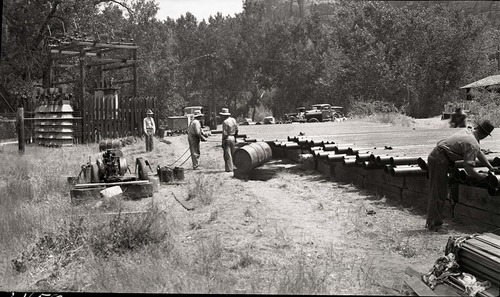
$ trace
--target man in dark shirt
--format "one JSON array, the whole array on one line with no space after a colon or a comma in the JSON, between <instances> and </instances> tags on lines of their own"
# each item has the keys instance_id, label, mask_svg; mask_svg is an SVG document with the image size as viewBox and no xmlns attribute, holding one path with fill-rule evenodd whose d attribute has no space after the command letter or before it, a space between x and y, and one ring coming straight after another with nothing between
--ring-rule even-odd
<instances>
[{"instance_id":1,"label":"man in dark shirt","mask_svg":"<svg viewBox=\"0 0 500 297\"><path fill-rule=\"evenodd\" d=\"M442 217L445 201L448 195L448 174L452 169L451 164L458 160L464 160L464 170L471 176L479 180L487 178L487 174L483 173L479 173L473 170L476 158L490 169L494 169L480 149L479 141L490 135L494 127L489 121L485 120L478 125L474 130L464 129L438 142L436 147L432 150L428 157L428 166L430 191L427 214L426 228L431 231L447 231L442 228L443 222Z\"/></svg>"}]
</instances>

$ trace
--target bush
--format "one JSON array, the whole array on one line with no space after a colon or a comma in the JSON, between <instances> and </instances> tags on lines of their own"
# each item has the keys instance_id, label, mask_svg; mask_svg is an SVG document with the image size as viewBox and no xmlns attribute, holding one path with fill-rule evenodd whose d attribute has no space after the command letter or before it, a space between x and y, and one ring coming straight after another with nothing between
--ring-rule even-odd
<instances>
[{"instance_id":1,"label":"bush","mask_svg":"<svg viewBox=\"0 0 500 297\"><path fill-rule=\"evenodd\" d=\"M400 113L397 107L393 103L382 101L353 101L350 106L349 113L348 112L349 117L363 117L378 113Z\"/></svg>"},{"instance_id":2,"label":"bush","mask_svg":"<svg viewBox=\"0 0 500 297\"><path fill-rule=\"evenodd\" d=\"M476 125L484 120L488 120L496 127L500 127L500 93L481 91L475 90L471 90L471 94L474 99L475 100L471 102L468 117L469 117L469 121Z\"/></svg>"}]
</instances>

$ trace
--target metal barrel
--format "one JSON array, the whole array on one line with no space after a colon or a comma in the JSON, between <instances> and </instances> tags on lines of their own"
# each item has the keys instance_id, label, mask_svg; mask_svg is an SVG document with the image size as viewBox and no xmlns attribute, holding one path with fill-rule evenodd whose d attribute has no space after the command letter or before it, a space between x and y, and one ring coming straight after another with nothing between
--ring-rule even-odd
<instances>
[{"instance_id":1,"label":"metal barrel","mask_svg":"<svg viewBox=\"0 0 500 297\"><path fill-rule=\"evenodd\" d=\"M104 151L110 149L119 149L122 147L122 143L121 140L115 139L108 139L104 140L101 140L99 143L99 149L100 151Z\"/></svg>"},{"instance_id":2,"label":"metal barrel","mask_svg":"<svg viewBox=\"0 0 500 297\"><path fill-rule=\"evenodd\" d=\"M414 164L417 165L418 163L418 158L420 157L391 157L390 159L390 163L392 166L403 165L410 165Z\"/></svg>"},{"instance_id":3,"label":"metal barrel","mask_svg":"<svg viewBox=\"0 0 500 297\"><path fill-rule=\"evenodd\" d=\"M328 162L342 162L344 159L349 157L348 155L344 154L328 154L326 158Z\"/></svg>"},{"instance_id":4,"label":"metal barrel","mask_svg":"<svg viewBox=\"0 0 500 297\"><path fill-rule=\"evenodd\" d=\"M236 149L234 153L234 163L236 167L240 170L244 172L248 172L253 169L257 167L262 165L272 159L272 151L270 147L267 143L263 142L255 142L240 148Z\"/></svg>"},{"instance_id":5,"label":"metal barrel","mask_svg":"<svg viewBox=\"0 0 500 297\"><path fill-rule=\"evenodd\" d=\"M426 170L427 172L428 167L427 163L421 156L419 159L418 157L417 163L419 167L423 170Z\"/></svg>"},{"instance_id":6,"label":"metal barrel","mask_svg":"<svg viewBox=\"0 0 500 297\"><path fill-rule=\"evenodd\" d=\"M416 166L399 166L397 167L391 167L389 170L391 176L394 177L417 176L427 176L427 171L421 169L420 167Z\"/></svg>"}]
</instances>

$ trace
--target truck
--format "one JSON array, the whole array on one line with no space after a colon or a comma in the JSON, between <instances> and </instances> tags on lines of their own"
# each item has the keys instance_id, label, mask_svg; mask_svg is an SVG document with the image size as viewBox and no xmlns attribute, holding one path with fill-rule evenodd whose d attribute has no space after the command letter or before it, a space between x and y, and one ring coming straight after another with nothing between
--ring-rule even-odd
<instances>
[{"instance_id":1,"label":"truck","mask_svg":"<svg viewBox=\"0 0 500 297\"><path fill-rule=\"evenodd\" d=\"M298 107L296 110L298 111L294 113L286 113L285 116L285 123L299 122L301 123L306 121L305 118L305 114L306 108L304 107Z\"/></svg>"},{"instance_id":2,"label":"truck","mask_svg":"<svg viewBox=\"0 0 500 297\"><path fill-rule=\"evenodd\" d=\"M331 121L343 118L343 113L342 115L343 108L340 106L333 106L323 103L325 104L314 104L310 110L305 111L305 120L308 122L322 122Z\"/></svg>"},{"instance_id":3,"label":"truck","mask_svg":"<svg viewBox=\"0 0 500 297\"><path fill-rule=\"evenodd\" d=\"M187 128L188 130L189 125L193 119L194 112L197 110L201 111L201 113L205 115L206 110L203 106L188 106L183 109L183 116L169 116L167 120L168 129L167 136L176 133L187 133ZM202 127L204 127L205 116L201 120Z\"/></svg>"}]
</instances>

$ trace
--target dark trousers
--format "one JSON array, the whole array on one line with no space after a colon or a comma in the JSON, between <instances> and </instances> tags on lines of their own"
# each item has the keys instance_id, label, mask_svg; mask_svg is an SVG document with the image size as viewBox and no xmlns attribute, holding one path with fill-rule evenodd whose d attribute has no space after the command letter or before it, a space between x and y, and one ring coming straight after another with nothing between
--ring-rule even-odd
<instances>
[{"instance_id":1,"label":"dark trousers","mask_svg":"<svg viewBox=\"0 0 500 297\"><path fill-rule=\"evenodd\" d=\"M428 201L427 214L426 227L432 230L440 227L443 223L443 215L444 207L448 194L448 189L449 183L448 174L450 171L449 161L444 152L435 147L428 157L428 168L429 176L430 192Z\"/></svg>"},{"instance_id":2,"label":"dark trousers","mask_svg":"<svg viewBox=\"0 0 500 297\"><path fill-rule=\"evenodd\" d=\"M228 138L223 140L222 144L224 161L225 161L225 172L229 172L233 171L233 158L235 147L235 137L233 136L228 136Z\"/></svg>"},{"instance_id":3,"label":"dark trousers","mask_svg":"<svg viewBox=\"0 0 500 297\"><path fill-rule=\"evenodd\" d=\"M152 130L148 130L146 134L145 133L145 137L146 151L148 152L152 151L154 147L153 136L153 132Z\"/></svg>"},{"instance_id":4,"label":"dark trousers","mask_svg":"<svg viewBox=\"0 0 500 297\"><path fill-rule=\"evenodd\" d=\"M193 169L197 169L199 167L200 151L200 141L197 137L193 135L189 135L188 138L189 146L190 150Z\"/></svg>"}]
</instances>

